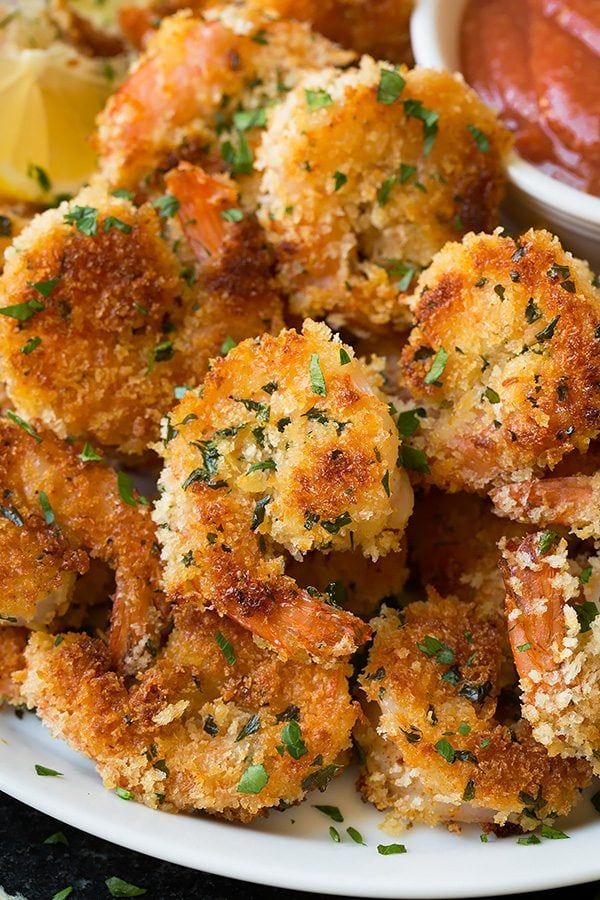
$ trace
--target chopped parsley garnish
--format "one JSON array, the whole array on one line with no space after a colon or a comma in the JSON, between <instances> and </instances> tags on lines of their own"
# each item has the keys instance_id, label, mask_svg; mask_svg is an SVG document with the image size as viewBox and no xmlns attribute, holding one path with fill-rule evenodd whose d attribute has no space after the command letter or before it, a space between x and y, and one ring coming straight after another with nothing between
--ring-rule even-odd
<instances>
[{"instance_id":1,"label":"chopped parsley garnish","mask_svg":"<svg viewBox=\"0 0 600 900\"><path fill-rule=\"evenodd\" d=\"M272 495L267 495L256 502L253 514L251 526L251 530L255 530L264 522L266 507L272 499Z\"/></svg>"},{"instance_id":2,"label":"chopped parsley garnish","mask_svg":"<svg viewBox=\"0 0 600 900\"><path fill-rule=\"evenodd\" d=\"M236 660L235 652L233 647L229 640L219 631L215 635L215 640L220 650L228 665L232 666L235 664Z\"/></svg>"},{"instance_id":3,"label":"chopped parsley garnish","mask_svg":"<svg viewBox=\"0 0 600 900\"><path fill-rule=\"evenodd\" d=\"M106 233L113 229L117 230L125 234L130 234L133 229L131 225L113 216L108 216L104 219L103 226L103 231Z\"/></svg>"},{"instance_id":4,"label":"chopped parsley garnish","mask_svg":"<svg viewBox=\"0 0 600 900\"><path fill-rule=\"evenodd\" d=\"M79 232L87 236L95 236L97 233L97 227L98 211L96 208L84 206L76 206L64 215L64 222L68 224L74 225Z\"/></svg>"},{"instance_id":5,"label":"chopped parsley garnish","mask_svg":"<svg viewBox=\"0 0 600 900\"><path fill-rule=\"evenodd\" d=\"M517 844L526 846L533 845L539 845L541 842L539 838L534 834L532 833L528 835L521 837L517 839Z\"/></svg>"},{"instance_id":6,"label":"chopped parsley garnish","mask_svg":"<svg viewBox=\"0 0 600 900\"><path fill-rule=\"evenodd\" d=\"M45 524L50 525L55 524L55 515L49 500L45 492L40 491L38 495L39 503L43 513Z\"/></svg>"},{"instance_id":7,"label":"chopped parsley garnish","mask_svg":"<svg viewBox=\"0 0 600 900\"><path fill-rule=\"evenodd\" d=\"M445 369L449 356L442 346L437 352L427 373L424 378L424 383L428 385L435 384L438 382Z\"/></svg>"},{"instance_id":8,"label":"chopped parsley garnish","mask_svg":"<svg viewBox=\"0 0 600 900\"><path fill-rule=\"evenodd\" d=\"M270 416L270 408L264 404L251 399L230 397L236 402L240 403L249 411L255 412L258 420L266 423L269 422Z\"/></svg>"},{"instance_id":9,"label":"chopped parsley garnish","mask_svg":"<svg viewBox=\"0 0 600 900\"><path fill-rule=\"evenodd\" d=\"M260 730L261 724L260 715L254 713L248 720L239 732L236 738L236 742L238 742Z\"/></svg>"},{"instance_id":10,"label":"chopped parsley garnish","mask_svg":"<svg viewBox=\"0 0 600 900\"><path fill-rule=\"evenodd\" d=\"M492 405L500 403L500 396L495 390L488 386L485 390L483 395Z\"/></svg>"},{"instance_id":11,"label":"chopped parsley garnish","mask_svg":"<svg viewBox=\"0 0 600 900\"><path fill-rule=\"evenodd\" d=\"M112 196L121 199L125 199L129 201L133 201L134 197L134 193L126 189L122 188L117 188L111 192Z\"/></svg>"},{"instance_id":12,"label":"chopped parsley garnish","mask_svg":"<svg viewBox=\"0 0 600 900\"><path fill-rule=\"evenodd\" d=\"M334 183L334 191L336 192L347 183L348 179L346 175L340 171L336 171L333 175Z\"/></svg>"},{"instance_id":13,"label":"chopped parsley garnish","mask_svg":"<svg viewBox=\"0 0 600 900\"><path fill-rule=\"evenodd\" d=\"M485 698L489 695L492 687L491 682L487 681L482 683L477 684L470 682L465 682L459 691L459 695L474 703L482 703ZM482 743L482 747L487 745Z\"/></svg>"},{"instance_id":14,"label":"chopped parsley garnish","mask_svg":"<svg viewBox=\"0 0 600 900\"><path fill-rule=\"evenodd\" d=\"M424 408L416 408L404 411L398 414L397 423L398 432L402 438L409 438L416 432L419 427L420 423L419 419L425 417L426 414Z\"/></svg>"},{"instance_id":15,"label":"chopped parsley garnish","mask_svg":"<svg viewBox=\"0 0 600 900\"><path fill-rule=\"evenodd\" d=\"M451 744L446 738L441 738L435 745L435 749L448 763L453 763L455 759L455 751Z\"/></svg>"},{"instance_id":16,"label":"chopped parsley garnish","mask_svg":"<svg viewBox=\"0 0 600 900\"><path fill-rule=\"evenodd\" d=\"M38 313L44 310L46 306L34 297L33 299L21 303L0 308L0 314L18 320L16 321L24 322L28 320Z\"/></svg>"},{"instance_id":17,"label":"chopped parsley garnish","mask_svg":"<svg viewBox=\"0 0 600 900\"><path fill-rule=\"evenodd\" d=\"M530 642L526 642L522 644L517 646L517 651L520 652L526 652L530 650L532 646Z\"/></svg>"},{"instance_id":18,"label":"chopped parsley garnish","mask_svg":"<svg viewBox=\"0 0 600 900\"><path fill-rule=\"evenodd\" d=\"M594 603L590 601L586 601L580 604L579 604L574 607L580 627L580 632L584 633L590 630L591 624L598 615L598 609Z\"/></svg>"},{"instance_id":19,"label":"chopped parsley garnish","mask_svg":"<svg viewBox=\"0 0 600 900\"><path fill-rule=\"evenodd\" d=\"M412 177L416 175L417 171L417 167L413 165L402 163L400 167L398 177L401 184L404 184L409 181Z\"/></svg>"},{"instance_id":20,"label":"chopped parsley garnish","mask_svg":"<svg viewBox=\"0 0 600 900\"><path fill-rule=\"evenodd\" d=\"M17 425L38 443L42 443L42 439L35 429L21 417L11 410L6 410L6 416Z\"/></svg>"},{"instance_id":21,"label":"chopped parsley garnish","mask_svg":"<svg viewBox=\"0 0 600 900\"><path fill-rule=\"evenodd\" d=\"M21 353L25 355L29 355L31 353L42 343L42 339L39 337L31 337L21 349Z\"/></svg>"},{"instance_id":22,"label":"chopped parsley garnish","mask_svg":"<svg viewBox=\"0 0 600 900\"><path fill-rule=\"evenodd\" d=\"M252 464L248 469L246 474L250 474L257 471L263 471L276 470L276 463L272 458Z\"/></svg>"},{"instance_id":23,"label":"chopped parsley garnish","mask_svg":"<svg viewBox=\"0 0 600 900\"><path fill-rule=\"evenodd\" d=\"M428 474L430 470L425 452L417 448L408 446L402 446L400 450L399 459L402 465L406 470L418 472L424 474Z\"/></svg>"},{"instance_id":24,"label":"chopped parsley garnish","mask_svg":"<svg viewBox=\"0 0 600 900\"><path fill-rule=\"evenodd\" d=\"M424 142L423 152L426 157L432 148L437 136L439 115L438 113L423 106L422 101L414 99L403 100L405 114L409 118L414 118L422 121Z\"/></svg>"},{"instance_id":25,"label":"chopped parsley garnish","mask_svg":"<svg viewBox=\"0 0 600 900\"><path fill-rule=\"evenodd\" d=\"M386 845L382 844L377 845L377 850L379 854L385 856L390 855L403 854L407 852L405 845L396 843Z\"/></svg>"},{"instance_id":26,"label":"chopped parsley garnish","mask_svg":"<svg viewBox=\"0 0 600 900\"><path fill-rule=\"evenodd\" d=\"M341 824L344 820L343 815L337 806L325 805L313 805L313 807L336 822Z\"/></svg>"},{"instance_id":27,"label":"chopped parsley garnish","mask_svg":"<svg viewBox=\"0 0 600 900\"><path fill-rule=\"evenodd\" d=\"M236 341L231 336L227 336L223 342L220 348L220 355L225 357L236 345Z\"/></svg>"},{"instance_id":28,"label":"chopped parsley garnish","mask_svg":"<svg viewBox=\"0 0 600 900\"><path fill-rule=\"evenodd\" d=\"M130 475L122 470L117 473L117 485L121 499L127 506L135 506L139 504L147 506L148 502L145 497L140 496L136 498L134 495L134 487L132 479Z\"/></svg>"},{"instance_id":29,"label":"chopped parsley garnish","mask_svg":"<svg viewBox=\"0 0 600 900\"><path fill-rule=\"evenodd\" d=\"M149 353L147 372L147 374L152 372L156 363L168 361L173 358L174 353L173 342L170 340L164 340L155 346Z\"/></svg>"},{"instance_id":30,"label":"chopped parsley garnish","mask_svg":"<svg viewBox=\"0 0 600 900\"><path fill-rule=\"evenodd\" d=\"M481 152L486 153L489 151L490 147L489 139L485 133L475 126L470 124L466 127L473 137L478 148Z\"/></svg>"},{"instance_id":31,"label":"chopped parsley garnish","mask_svg":"<svg viewBox=\"0 0 600 900\"><path fill-rule=\"evenodd\" d=\"M253 154L248 144L245 136L243 132L237 132L237 139L238 142L237 147L230 141L225 141L221 147L221 155L224 161L230 165L234 172L240 174L251 174L253 170Z\"/></svg>"},{"instance_id":32,"label":"chopped parsley garnish","mask_svg":"<svg viewBox=\"0 0 600 900\"><path fill-rule=\"evenodd\" d=\"M501 301L504 301L505 297L505 290L506 290L504 286L500 284L496 284L494 287L494 293L499 297Z\"/></svg>"},{"instance_id":33,"label":"chopped parsley garnish","mask_svg":"<svg viewBox=\"0 0 600 900\"><path fill-rule=\"evenodd\" d=\"M542 314L533 297L530 297L527 304L525 311L525 317L528 324L532 324L536 321L540 319Z\"/></svg>"},{"instance_id":34,"label":"chopped parsley garnish","mask_svg":"<svg viewBox=\"0 0 600 900\"><path fill-rule=\"evenodd\" d=\"M74 889L71 885L65 888L54 894L51 900L64 900L71 895Z\"/></svg>"},{"instance_id":35,"label":"chopped parsley garnish","mask_svg":"<svg viewBox=\"0 0 600 900\"><path fill-rule=\"evenodd\" d=\"M324 397L327 395L327 391L324 376L320 365L319 356L317 353L312 353L310 358L309 369L309 373L312 391L316 394Z\"/></svg>"},{"instance_id":36,"label":"chopped parsley garnish","mask_svg":"<svg viewBox=\"0 0 600 900\"><path fill-rule=\"evenodd\" d=\"M393 258L386 261L384 267L388 273L389 277L394 281L396 286L399 291L403 292L407 292L419 267L415 264L408 261Z\"/></svg>"},{"instance_id":37,"label":"chopped parsley garnish","mask_svg":"<svg viewBox=\"0 0 600 900\"><path fill-rule=\"evenodd\" d=\"M332 779L339 771L341 767L335 764L331 764L308 775L302 782L301 786L304 791L308 791L317 789L323 792Z\"/></svg>"},{"instance_id":38,"label":"chopped parsley garnish","mask_svg":"<svg viewBox=\"0 0 600 900\"><path fill-rule=\"evenodd\" d=\"M455 659L455 655L453 650L433 636L428 635L424 637L422 642L417 644L418 649L430 658L441 664L451 665Z\"/></svg>"},{"instance_id":39,"label":"chopped parsley garnish","mask_svg":"<svg viewBox=\"0 0 600 900\"><path fill-rule=\"evenodd\" d=\"M145 888L142 888L126 882L117 876L113 876L105 880L105 883L111 896L116 897L135 897L143 895L147 892Z\"/></svg>"},{"instance_id":40,"label":"chopped parsley garnish","mask_svg":"<svg viewBox=\"0 0 600 900\"><path fill-rule=\"evenodd\" d=\"M120 787L115 788L115 793L120 799L128 801L132 799L133 795L131 791Z\"/></svg>"},{"instance_id":41,"label":"chopped parsley garnish","mask_svg":"<svg viewBox=\"0 0 600 900\"><path fill-rule=\"evenodd\" d=\"M340 361L340 365L343 366L348 364L352 361L350 356L344 347L341 347L339 353Z\"/></svg>"},{"instance_id":42,"label":"chopped parsley garnish","mask_svg":"<svg viewBox=\"0 0 600 900\"><path fill-rule=\"evenodd\" d=\"M308 107L311 112L327 107L333 103L333 99L329 93L322 89L313 90L309 89L305 89L305 96Z\"/></svg>"},{"instance_id":43,"label":"chopped parsley garnish","mask_svg":"<svg viewBox=\"0 0 600 900\"><path fill-rule=\"evenodd\" d=\"M78 458L84 462L99 461L103 459L102 455L97 452L94 448L89 442L86 441Z\"/></svg>"},{"instance_id":44,"label":"chopped parsley garnish","mask_svg":"<svg viewBox=\"0 0 600 900\"><path fill-rule=\"evenodd\" d=\"M59 278L49 279L49 280L32 283L30 286L45 298L49 297L53 292L59 282Z\"/></svg>"},{"instance_id":45,"label":"chopped parsley garnish","mask_svg":"<svg viewBox=\"0 0 600 900\"><path fill-rule=\"evenodd\" d=\"M390 176L384 180L377 192L377 204L382 207L386 205L389 199L392 187L393 187L396 181L396 176Z\"/></svg>"},{"instance_id":46,"label":"chopped parsley garnish","mask_svg":"<svg viewBox=\"0 0 600 900\"><path fill-rule=\"evenodd\" d=\"M152 202L152 206L156 209L160 217L165 218L173 217L178 211L180 207L179 200L174 195L167 193L156 199Z\"/></svg>"},{"instance_id":47,"label":"chopped parsley garnish","mask_svg":"<svg viewBox=\"0 0 600 900\"><path fill-rule=\"evenodd\" d=\"M226 221L234 223L238 223L242 221L244 216L241 209L232 207L221 211L221 217Z\"/></svg>"},{"instance_id":48,"label":"chopped parsley garnish","mask_svg":"<svg viewBox=\"0 0 600 900\"><path fill-rule=\"evenodd\" d=\"M28 177L36 181L43 192L49 192L52 187L52 183L46 171L40 166L35 164L31 164L28 166L27 173Z\"/></svg>"},{"instance_id":49,"label":"chopped parsley garnish","mask_svg":"<svg viewBox=\"0 0 600 900\"><path fill-rule=\"evenodd\" d=\"M341 843L341 838L339 833L334 826L330 826L328 832L329 830L329 835L332 841L337 843Z\"/></svg>"},{"instance_id":50,"label":"chopped parsley garnish","mask_svg":"<svg viewBox=\"0 0 600 900\"><path fill-rule=\"evenodd\" d=\"M466 803L474 799L476 791L474 782L471 778L467 783L464 790L463 795L463 799Z\"/></svg>"},{"instance_id":51,"label":"chopped parsley garnish","mask_svg":"<svg viewBox=\"0 0 600 900\"><path fill-rule=\"evenodd\" d=\"M283 744L292 758L298 760L308 752L307 748L302 738L301 728L296 720L292 720L284 726L281 735Z\"/></svg>"},{"instance_id":52,"label":"chopped parsley garnish","mask_svg":"<svg viewBox=\"0 0 600 900\"><path fill-rule=\"evenodd\" d=\"M585 584L589 583L593 571L591 565L588 565L583 568L579 574L580 583Z\"/></svg>"},{"instance_id":53,"label":"chopped parsley garnish","mask_svg":"<svg viewBox=\"0 0 600 900\"><path fill-rule=\"evenodd\" d=\"M546 530L538 537L538 550L541 555L546 555L559 540L559 536L557 533L550 530Z\"/></svg>"},{"instance_id":54,"label":"chopped parsley garnish","mask_svg":"<svg viewBox=\"0 0 600 900\"><path fill-rule=\"evenodd\" d=\"M380 76L376 97L378 102L386 105L390 105L397 101L405 86L405 80L397 71L389 69L381 69Z\"/></svg>"},{"instance_id":55,"label":"chopped parsley garnish","mask_svg":"<svg viewBox=\"0 0 600 900\"><path fill-rule=\"evenodd\" d=\"M366 846L366 844L361 834L358 830L351 826L346 829L347 833L352 840L359 845Z\"/></svg>"},{"instance_id":56,"label":"chopped parsley garnish","mask_svg":"<svg viewBox=\"0 0 600 900\"><path fill-rule=\"evenodd\" d=\"M249 794L258 794L268 783L269 777L266 770L262 764L249 766L243 774L237 786L237 792Z\"/></svg>"},{"instance_id":57,"label":"chopped parsley garnish","mask_svg":"<svg viewBox=\"0 0 600 900\"><path fill-rule=\"evenodd\" d=\"M266 108L258 108L253 110L245 110L234 113L233 118L233 122L234 126L239 133L255 127L265 127L266 123Z\"/></svg>"},{"instance_id":58,"label":"chopped parsley garnish","mask_svg":"<svg viewBox=\"0 0 600 900\"><path fill-rule=\"evenodd\" d=\"M381 483L387 496L389 497L391 496L390 491L389 479L390 475L389 470L385 472L385 473L382 479L381 478Z\"/></svg>"},{"instance_id":59,"label":"chopped parsley garnish","mask_svg":"<svg viewBox=\"0 0 600 900\"><path fill-rule=\"evenodd\" d=\"M35 764L35 771L38 776L42 776L53 777L64 776L61 772L51 769L39 764Z\"/></svg>"},{"instance_id":60,"label":"chopped parsley garnish","mask_svg":"<svg viewBox=\"0 0 600 900\"><path fill-rule=\"evenodd\" d=\"M553 840L569 839L569 835L560 830L546 824L542 824L540 831L542 837Z\"/></svg>"},{"instance_id":61,"label":"chopped parsley garnish","mask_svg":"<svg viewBox=\"0 0 600 900\"><path fill-rule=\"evenodd\" d=\"M558 315L554 317L544 329L536 334L536 338L539 342L543 342L551 339L554 335L556 327L561 317L562 316Z\"/></svg>"},{"instance_id":62,"label":"chopped parsley garnish","mask_svg":"<svg viewBox=\"0 0 600 900\"><path fill-rule=\"evenodd\" d=\"M348 512L346 511L331 521L322 520L320 524L322 528L330 534L337 534L343 526L351 524L352 520Z\"/></svg>"},{"instance_id":63,"label":"chopped parsley garnish","mask_svg":"<svg viewBox=\"0 0 600 900\"><path fill-rule=\"evenodd\" d=\"M62 831L57 831L47 837L42 843L52 845L60 844L68 846L68 841L65 835Z\"/></svg>"}]
</instances>

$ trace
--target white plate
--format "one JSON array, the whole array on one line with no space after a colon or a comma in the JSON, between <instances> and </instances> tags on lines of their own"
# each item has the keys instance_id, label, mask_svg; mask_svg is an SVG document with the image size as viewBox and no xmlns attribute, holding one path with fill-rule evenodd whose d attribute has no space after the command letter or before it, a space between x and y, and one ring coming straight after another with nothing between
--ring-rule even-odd
<instances>
[{"instance_id":1,"label":"white plate","mask_svg":"<svg viewBox=\"0 0 600 900\"><path fill-rule=\"evenodd\" d=\"M285 888L367 897L446 898L523 892L585 882L600 877L600 818L586 797L563 827L571 835L569 840L545 841L535 846L518 846L514 837L481 844L478 830L468 828L461 837L439 829L414 828L398 839L380 831L381 815L361 802L353 787L354 771L331 784L325 794L314 793L306 804L283 813L274 813L254 826L239 826L203 817L176 816L154 811L105 791L90 762L50 736L33 714L18 720L10 709L0 713L0 789L35 808L94 835L154 857L212 873ZM314 803L338 805L346 819L337 827L342 836L342 844L333 843L327 831L332 822L310 805ZM394 856L378 855L377 843L404 842L408 853ZM34 765L38 763L64 773L62 778L36 776ZM367 847L354 844L344 831L350 825L361 831Z\"/></svg>"}]
</instances>

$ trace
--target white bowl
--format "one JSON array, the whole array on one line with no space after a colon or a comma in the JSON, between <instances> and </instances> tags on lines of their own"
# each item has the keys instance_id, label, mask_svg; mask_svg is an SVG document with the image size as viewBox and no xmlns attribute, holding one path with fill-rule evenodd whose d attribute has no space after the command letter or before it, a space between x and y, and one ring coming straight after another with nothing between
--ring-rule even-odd
<instances>
[{"instance_id":1,"label":"white bowl","mask_svg":"<svg viewBox=\"0 0 600 900\"><path fill-rule=\"evenodd\" d=\"M510 181L509 200L509 214L523 227L545 227L560 237L567 249L588 260L593 268L600 268L600 199L573 188L551 177L524 160L515 152L511 152L508 162L508 173ZM460 24L467 0L418 0L411 24L411 36L414 55L418 64L433 68L460 72L459 43Z\"/></svg>"}]
</instances>

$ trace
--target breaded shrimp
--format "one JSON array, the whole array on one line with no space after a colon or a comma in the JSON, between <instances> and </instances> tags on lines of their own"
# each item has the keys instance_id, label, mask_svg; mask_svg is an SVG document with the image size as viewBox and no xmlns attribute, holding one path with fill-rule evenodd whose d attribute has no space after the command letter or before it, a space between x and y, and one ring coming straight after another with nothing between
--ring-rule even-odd
<instances>
[{"instance_id":1,"label":"breaded shrimp","mask_svg":"<svg viewBox=\"0 0 600 900\"><path fill-rule=\"evenodd\" d=\"M300 562L290 556L286 559L285 574L294 579L300 587L316 590L327 597L329 601L365 619L369 619L377 612L384 601L389 605L398 601L408 577L409 573L406 563L406 547L403 541L400 550L391 552L375 561L366 557L359 550L342 552L324 553L317 551L309 552Z\"/></svg>"},{"instance_id":2,"label":"breaded shrimp","mask_svg":"<svg viewBox=\"0 0 600 900\"><path fill-rule=\"evenodd\" d=\"M292 578L284 576L284 561L273 541L300 559L309 550L337 551L358 548L375 559L397 548L412 506L412 491L405 473L397 468L398 434L386 404L366 369L325 325L307 321L301 334L291 330L242 343L212 367L200 392L188 392L165 422L163 445L156 448L165 458L155 516L163 549L166 591L170 595L189 596L246 626L285 657L308 653L323 660L350 652L368 636L368 628L348 613L326 604L323 599L299 588Z\"/></svg>"},{"instance_id":3,"label":"breaded shrimp","mask_svg":"<svg viewBox=\"0 0 600 900\"><path fill-rule=\"evenodd\" d=\"M217 163L220 159L219 135L234 126L232 139L221 137L222 155L241 174L252 170L252 154L246 131L264 126L265 107L281 98L297 80L302 69L348 64L353 56L312 31L308 25L274 18L242 7L230 6L209 12L204 18L194 18L187 12L165 19L125 81L109 100L98 121L97 143L102 174L114 185L135 188L158 168L171 166L179 159Z\"/></svg>"},{"instance_id":4,"label":"breaded shrimp","mask_svg":"<svg viewBox=\"0 0 600 900\"><path fill-rule=\"evenodd\" d=\"M0 473L2 496L0 527L3 591L0 600L0 622L40 627L63 612L69 601L76 572L86 572L88 565L87 554L102 561L116 573L111 646L114 660L127 668L149 660L152 651L148 640L156 641L160 623L159 555L149 508L139 503L122 478L99 462L89 461L91 447L76 447L18 418L19 425L0 419Z\"/></svg>"},{"instance_id":5,"label":"breaded shrimp","mask_svg":"<svg viewBox=\"0 0 600 900\"><path fill-rule=\"evenodd\" d=\"M407 529L410 567L415 569L423 586L432 585L442 596L453 595L465 601L474 602L489 614L500 614L504 608L505 590L498 564L501 556L498 543L503 536L522 537L528 532L524 526L512 521L500 520L493 514L489 502L473 494L461 493L449 495L432 488L415 496L415 508Z\"/></svg>"},{"instance_id":6,"label":"breaded shrimp","mask_svg":"<svg viewBox=\"0 0 600 900\"><path fill-rule=\"evenodd\" d=\"M27 641L28 632L25 628L9 627L0 628L0 707L4 703L19 705L24 702L17 682L13 679L13 675L25 667L24 652Z\"/></svg>"},{"instance_id":7,"label":"breaded shrimp","mask_svg":"<svg viewBox=\"0 0 600 900\"><path fill-rule=\"evenodd\" d=\"M544 748L532 738L527 722L503 722L498 707L502 655L500 633L501 619L481 612L476 605L442 597L431 591L428 601L410 604L402 614L386 609L375 623L376 636L366 670L359 680L367 698L380 710L376 729L385 746L374 746L378 757L371 761L363 782L363 793L385 807L391 806L390 820L398 829L418 820L431 825L441 822L471 821L499 826L509 823L528 831L569 811L590 779L590 767L582 761L551 759ZM381 789L387 779L388 790Z\"/></svg>"},{"instance_id":8,"label":"breaded shrimp","mask_svg":"<svg viewBox=\"0 0 600 900\"><path fill-rule=\"evenodd\" d=\"M170 174L167 194L138 208L126 197L110 195L102 185L86 188L75 199L37 217L12 246L0 284L0 376L6 380L9 397L21 416L40 419L60 436L76 436L127 455L140 454L158 437L160 418L172 403L175 386L196 386L225 339L236 340L282 326L280 301L271 284L270 261L258 224L251 216L229 221L220 214L238 207L236 190L225 177L211 179L200 170L190 167ZM211 258L199 245L205 231L209 231ZM175 215L178 209L191 244L185 240Z\"/></svg>"},{"instance_id":9,"label":"breaded shrimp","mask_svg":"<svg viewBox=\"0 0 600 900\"><path fill-rule=\"evenodd\" d=\"M274 13L281 17L310 22L315 30L343 46L356 51L396 62L411 62L409 22L415 0L247 0L246 7ZM156 0L143 6L126 4L119 10L119 18L122 29L133 44L139 47L155 27L156 21L181 9L190 8L198 13L217 4L213 0Z\"/></svg>"},{"instance_id":10,"label":"breaded shrimp","mask_svg":"<svg viewBox=\"0 0 600 900\"><path fill-rule=\"evenodd\" d=\"M259 216L278 254L281 284L289 296L292 313L303 316L325 316L356 331L387 330L389 324L405 328L409 318L405 295L415 276L445 242L471 229L491 230L498 222L498 206L504 191L502 160L509 144L508 132L459 76L419 68L397 71L391 65L364 56L358 68L339 73L332 69L311 73L270 113L268 126L257 152L256 166L262 173Z\"/></svg>"},{"instance_id":11,"label":"breaded shrimp","mask_svg":"<svg viewBox=\"0 0 600 900\"><path fill-rule=\"evenodd\" d=\"M597 612L600 599L600 559L593 558L575 575L569 564L566 541L547 531L530 535L522 541L508 541L504 547L502 567L507 591L506 606L510 639L523 693L523 715L531 723L533 736L553 755L582 757L592 762L596 774L600 774L598 756L600 749L600 619Z\"/></svg>"},{"instance_id":12,"label":"breaded shrimp","mask_svg":"<svg viewBox=\"0 0 600 900\"><path fill-rule=\"evenodd\" d=\"M51 731L94 760L107 788L122 788L143 804L175 812L200 810L226 818L247 822L271 808L300 802L310 789L324 786L343 766L356 713L348 691L349 666L345 661L328 668L291 661L281 662L275 655L258 647L247 632L231 621L184 603L176 611L174 629L153 665L129 687L111 670L105 645L84 635L67 634L58 647L49 636L33 635L26 652L27 670L22 693Z\"/></svg>"},{"instance_id":13,"label":"breaded shrimp","mask_svg":"<svg viewBox=\"0 0 600 900\"><path fill-rule=\"evenodd\" d=\"M583 453L600 432L600 355L599 351L600 295L587 264L572 257L549 232L531 230L516 241L499 233L466 236L461 244L448 244L421 276L412 302L417 321L402 355L404 381L416 401L427 411L414 444L426 453L432 482L452 491L463 489L481 492L509 481L525 480L556 464L575 449Z\"/></svg>"},{"instance_id":14,"label":"breaded shrimp","mask_svg":"<svg viewBox=\"0 0 600 900\"><path fill-rule=\"evenodd\" d=\"M494 490L490 493L496 514L539 526L564 526L570 528L579 538L600 537L600 471L591 476L575 475L559 478L552 478L506 485Z\"/></svg>"}]
</instances>

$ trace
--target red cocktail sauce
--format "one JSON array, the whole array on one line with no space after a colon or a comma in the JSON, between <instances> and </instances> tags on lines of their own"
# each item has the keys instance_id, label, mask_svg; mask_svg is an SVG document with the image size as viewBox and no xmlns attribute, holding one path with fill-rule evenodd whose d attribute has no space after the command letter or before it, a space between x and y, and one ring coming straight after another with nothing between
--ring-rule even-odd
<instances>
[{"instance_id":1,"label":"red cocktail sauce","mask_svg":"<svg viewBox=\"0 0 600 900\"><path fill-rule=\"evenodd\" d=\"M461 30L461 66L465 77L487 104L498 109L503 120L515 134L517 148L521 155L551 176L593 195L600 196L600 0L468 0Z\"/></svg>"}]
</instances>

